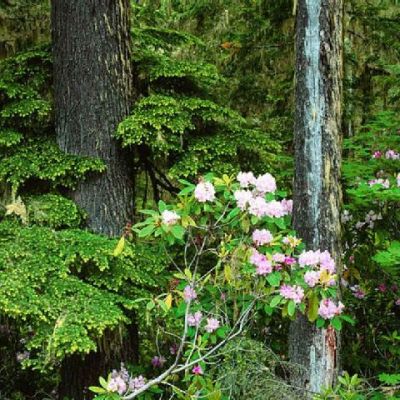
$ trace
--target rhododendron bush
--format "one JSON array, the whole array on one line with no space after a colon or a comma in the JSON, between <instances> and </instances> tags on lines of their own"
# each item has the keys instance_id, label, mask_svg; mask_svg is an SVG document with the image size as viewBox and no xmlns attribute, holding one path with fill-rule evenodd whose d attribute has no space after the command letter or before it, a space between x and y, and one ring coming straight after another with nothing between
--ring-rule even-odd
<instances>
[{"instance_id":1,"label":"rhododendron bush","mask_svg":"<svg viewBox=\"0 0 400 400\"><path fill-rule=\"evenodd\" d=\"M335 262L326 249L306 250L290 227L292 201L285 198L285 193L277 189L275 178L268 173L257 177L249 171L236 177L205 175L196 185L182 179L183 186L176 203L169 205L160 200L157 210L142 210L147 219L135 225L133 229L140 239L150 243L155 240L164 242L166 255L175 271L172 278L169 292L148 300L146 308L150 312L162 313L166 322L162 334L162 339L171 343L169 360L159 353L152 362L161 372L156 377L129 376L125 370L115 371L106 379L101 379L102 387L91 388L102 396L110 394L127 399L134 398L161 384L169 385L176 394L183 391L205 395L217 389L208 375L210 364L214 364L219 351L228 342L247 331L258 314L277 315L293 319L298 313L302 313L319 327L326 327L330 324L340 330L343 320L351 320L342 313L344 306L337 298L336 273Z\"/></svg>"}]
</instances>

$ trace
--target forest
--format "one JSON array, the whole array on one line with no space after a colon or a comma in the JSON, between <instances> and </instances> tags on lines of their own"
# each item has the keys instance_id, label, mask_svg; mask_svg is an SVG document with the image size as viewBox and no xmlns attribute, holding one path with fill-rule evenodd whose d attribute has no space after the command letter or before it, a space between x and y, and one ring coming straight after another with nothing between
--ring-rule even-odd
<instances>
[{"instance_id":1,"label":"forest","mask_svg":"<svg viewBox=\"0 0 400 400\"><path fill-rule=\"evenodd\" d=\"M0 400L400 400L400 0L0 0Z\"/></svg>"}]
</instances>

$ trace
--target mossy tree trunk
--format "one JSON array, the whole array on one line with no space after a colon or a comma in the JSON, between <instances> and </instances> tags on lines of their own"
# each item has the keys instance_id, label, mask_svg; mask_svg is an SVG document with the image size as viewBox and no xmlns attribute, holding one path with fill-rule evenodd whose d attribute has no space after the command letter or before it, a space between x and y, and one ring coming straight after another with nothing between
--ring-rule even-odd
<instances>
[{"instance_id":1,"label":"mossy tree trunk","mask_svg":"<svg viewBox=\"0 0 400 400\"><path fill-rule=\"evenodd\" d=\"M340 177L341 153L341 121L343 52L342 37L343 0L298 0L296 26L296 74L295 147L294 226L308 249L328 250L334 258L340 272L341 245L340 208L341 200ZM323 387L330 386L334 382L338 367L338 335L331 329L318 329L303 318L299 318L291 324L289 341L291 361L301 365L302 369L292 375L292 380L295 385L312 392L320 392Z\"/></svg>"},{"instance_id":2,"label":"mossy tree trunk","mask_svg":"<svg viewBox=\"0 0 400 400\"><path fill-rule=\"evenodd\" d=\"M62 150L71 154L101 158L106 166L105 172L91 175L72 192L71 197L88 213L88 227L94 232L111 236L120 235L133 210L133 190L132 173L127 155L113 137L117 124L127 116L132 105L133 90L130 51L131 53L129 0L53 0L51 13L54 66L54 90L55 116L57 140ZM59 389L60 398L66 397L77 400L91 397L86 388L98 382L98 375L104 375L113 366L124 359L124 355L137 354L136 326L132 325L122 346L115 341L118 335L110 335L110 339L104 338L108 352L100 350L83 358L77 355L66 359L61 368L62 379Z\"/></svg>"}]
</instances>

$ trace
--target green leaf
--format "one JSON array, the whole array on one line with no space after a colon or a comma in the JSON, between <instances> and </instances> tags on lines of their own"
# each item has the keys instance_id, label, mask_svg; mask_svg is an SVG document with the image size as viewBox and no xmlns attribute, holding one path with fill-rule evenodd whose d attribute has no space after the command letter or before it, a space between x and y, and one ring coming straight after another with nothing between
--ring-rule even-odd
<instances>
[{"instance_id":1,"label":"green leaf","mask_svg":"<svg viewBox=\"0 0 400 400\"><path fill-rule=\"evenodd\" d=\"M288 303L288 314L289 316L293 316L295 314L296 306L293 300L290 300Z\"/></svg>"},{"instance_id":2,"label":"green leaf","mask_svg":"<svg viewBox=\"0 0 400 400\"><path fill-rule=\"evenodd\" d=\"M333 327L337 330L340 331L342 327L342 323L339 317L334 317L330 322Z\"/></svg>"},{"instance_id":3,"label":"green leaf","mask_svg":"<svg viewBox=\"0 0 400 400\"><path fill-rule=\"evenodd\" d=\"M146 237L152 234L155 228L154 225L149 225L144 228L140 230L138 236L141 238Z\"/></svg>"},{"instance_id":4,"label":"green leaf","mask_svg":"<svg viewBox=\"0 0 400 400\"><path fill-rule=\"evenodd\" d=\"M100 387L92 386L91 387L90 385L89 390L95 393L100 394L106 393L106 390Z\"/></svg>"},{"instance_id":5,"label":"green leaf","mask_svg":"<svg viewBox=\"0 0 400 400\"><path fill-rule=\"evenodd\" d=\"M161 200L158 202L158 206L160 213L161 213L167 209L167 206L165 202Z\"/></svg>"},{"instance_id":6,"label":"green leaf","mask_svg":"<svg viewBox=\"0 0 400 400\"><path fill-rule=\"evenodd\" d=\"M319 316L316 322L316 324L317 328L321 328L324 327L325 323L325 320L320 317Z\"/></svg>"},{"instance_id":7,"label":"green leaf","mask_svg":"<svg viewBox=\"0 0 400 400\"><path fill-rule=\"evenodd\" d=\"M319 302L318 295L314 292L313 291L309 300L309 305L307 313L307 316L310 322L314 322L317 318L318 316Z\"/></svg>"},{"instance_id":8,"label":"green leaf","mask_svg":"<svg viewBox=\"0 0 400 400\"><path fill-rule=\"evenodd\" d=\"M123 236L119 239L118 243L113 252L113 256L116 257L117 257L122 254L123 251L125 246L125 237Z\"/></svg>"},{"instance_id":9,"label":"green leaf","mask_svg":"<svg viewBox=\"0 0 400 400\"><path fill-rule=\"evenodd\" d=\"M185 229L180 225L174 225L171 230L171 232L176 239L183 239L185 233Z\"/></svg>"},{"instance_id":10,"label":"green leaf","mask_svg":"<svg viewBox=\"0 0 400 400\"><path fill-rule=\"evenodd\" d=\"M282 296L281 295L277 295L273 297L270 303L270 307L274 308L281 302L282 298Z\"/></svg>"},{"instance_id":11,"label":"green leaf","mask_svg":"<svg viewBox=\"0 0 400 400\"><path fill-rule=\"evenodd\" d=\"M282 276L280 272L279 271L275 271L267 276L267 280L271 286L279 286L282 279Z\"/></svg>"}]
</instances>

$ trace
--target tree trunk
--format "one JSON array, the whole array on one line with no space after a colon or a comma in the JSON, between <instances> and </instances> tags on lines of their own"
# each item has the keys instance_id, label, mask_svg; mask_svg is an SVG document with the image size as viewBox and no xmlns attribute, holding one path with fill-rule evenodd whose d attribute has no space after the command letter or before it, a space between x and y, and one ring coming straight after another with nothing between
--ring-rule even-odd
<instances>
[{"instance_id":1,"label":"tree trunk","mask_svg":"<svg viewBox=\"0 0 400 400\"><path fill-rule=\"evenodd\" d=\"M295 149L294 211L293 215L294 227L308 249L328 250L334 258L340 273L341 244L340 208L341 200L340 177L341 153L341 108L343 63L342 54L342 32L343 0L298 0L296 27L296 72ZM313 392L321 392L322 388L331 386L334 382L338 367L338 336L332 329L318 329L303 318L299 318L291 324L289 339L289 354L292 362L304 367L292 375L292 382L297 386Z\"/></svg>"},{"instance_id":2,"label":"tree trunk","mask_svg":"<svg viewBox=\"0 0 400 400\"><path fill-rule=\"evenodd\" d=\"M53 0L51 9L54 65L54 97L57 140L61 149L68 153L83 156L97 157L103 160L106 166L105 172L91 175L84 181L80 182L71 195L78 205L88 212L88 227L97 233L113 236L120 235L124 226L131 217L133 209L133 189L132 174L128 157L113 137L117 125L130 112L132 95L132 76L130 56L130 29L129 0ZM61 370L60 399L67 397L76 400L91 398L86 388L97 383L99 375L103 375L122 360L121 346L125 355L131 353L130 348L137 354L137 330L134 324L128 328L124 343L110 342L108 347L112 349L111 353L100 350L83 358L77 355L64 360Z\"/></svg>"},{"instance_id":3,"label":"tree trunk","mask_svg":"<svg viewBox=\"0 0 400 400\"><path fill-rule=\"evenodd\" d=\"M84 181L80 183L72 195L77 204L87 211L89 217L88 224L93 231L111 236L120 235L123 227L130 218L133 207L132 176L126 156L112 136L118 124L130 112L132 93L132 75L130 57L129 0L52 0L52 28L54 63L54 93L57 140L62 150L73 155L100 157L105 163L107 168L106 173L94 174Z\"/></svg>"}]
</instances>

